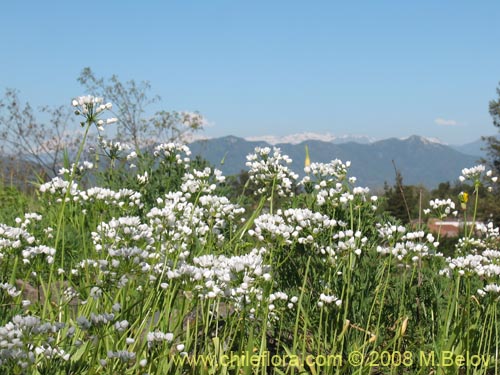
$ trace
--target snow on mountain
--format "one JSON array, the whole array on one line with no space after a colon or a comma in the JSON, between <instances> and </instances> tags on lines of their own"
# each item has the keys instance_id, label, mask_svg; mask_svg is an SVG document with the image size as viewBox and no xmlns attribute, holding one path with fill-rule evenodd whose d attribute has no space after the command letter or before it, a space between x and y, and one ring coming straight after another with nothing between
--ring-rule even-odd
<instances>
[{"instance_id":1,"label":"snow on mountain","mask_svg":"<svg viewBox=\"0 0 500 375\"><path fill-rule=\"evenodd\" d=\"M443 142L437 138L430 137L426 137L415 135L411 135L413 136L403 137L398 139L403 140L409 140L413 139L420 140L422 143L427 144L438 144L445 145L447 144Z\"/></svg>"},{"instance_id":2,"label":"snow on mountain","mask_svg":"<svg viewBox=\"0 0 500 375\"><path fill-rule=\"evenodd\" d=\"M324 135L321 140L313 139L302 134L298 137L289 137L285 139L295 144L283 143L279 145L283 154L288 155L293 160L291 168L298 173L303 170L305 155L305 146L297 143L309 138L308 144L311 160L315 162L327 163L334 159L348 160L352 162L349 175L357 177L359 186L368 186L372 188L381 188L386 182L390 183L395 179L394 164L404 177L405 183L412 185L422 185L432 188L445 181L455 181L464 167L477 164L478 157L461 153L448 146L438 143L434 140L418 136L412 136L402 140L395 137L374 142L362 144L358 142L338 142L339 138L330 137L330 142L323 142L327 139ZM253 152L256 146L266 145L265 141L250 141L234 136L228 136L204 141L193 142L190 146L193 155L199 155L222 170L225 175L236 175L245 169L246 155ZM283 138L271 138L274 142L286 140Z\"/></svg>"},{"instance_id":3,"label":"snow on mountain","mask_svg":"<svg viewBox=\"0 0 500 375\"><path fill-rule=\"evenodd\" d=\"M281 144L299 144L305 141L314 140L335 143L341 143L354 142L366 144L374 142L377 139L362 135L345 135L337 136L330 133L325 133L303 132L304 133L299 133L282 136L266 135L245 137L245 140L250 141L264 141L272 145Z\"/></svg>"}]
</instances>

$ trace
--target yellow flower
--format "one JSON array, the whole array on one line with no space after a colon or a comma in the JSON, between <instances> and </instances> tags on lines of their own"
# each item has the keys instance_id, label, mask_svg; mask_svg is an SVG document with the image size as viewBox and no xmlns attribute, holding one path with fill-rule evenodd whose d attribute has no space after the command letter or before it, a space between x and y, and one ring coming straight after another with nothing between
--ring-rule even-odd
<instances>
[{"instance_id":1,"label":"yellow flower","mask_svg":"<svg viewBox=\"0 0 500 375\"><path fill-rule=\"evenodd\" d=\"M466 206L469 198L469 194L466 192L462 192L459 194L459 198L461 205L461 207L464 211L466 208Z\"/></svg>"},{"instance_id":2,"label":"yellow flower","mask_svg":"<svg viewBox=\"0 0 500 375\"><path fill-rule=\"evenodd\" d=\"M309 167L311 163L309 153L308 145L305 145L305 150L306 154L305 161L305 168Z\"/></svg>"}]
</instances>

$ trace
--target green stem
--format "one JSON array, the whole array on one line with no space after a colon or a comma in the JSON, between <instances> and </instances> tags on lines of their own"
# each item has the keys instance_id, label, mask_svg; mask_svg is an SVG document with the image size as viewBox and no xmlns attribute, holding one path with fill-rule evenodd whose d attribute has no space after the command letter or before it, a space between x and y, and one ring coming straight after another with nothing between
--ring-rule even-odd
<instances>
[{"instance_id":1,"label":"green stem","mask_svg":"<svg viewBox=\"0 0 500 375\"><path fill-rule=\"evenodd\" d=\"M304 294L306 289L306 285L307 281L311 258L311 256L309 256L306 264L306 268L299 298L297 305L297 312L295 320L293 340L293 346L292 353L296 353L298 342L299 320L300 320L301 312L304 310L303 303Z\"/></svg>"},{"instance_id":2,"label":"green stem","mask_svg":"<svg viewBox=\"0 0 500 375\"><path fill-rule=\"evenodd\" d=\"M72 184L73 183L77 165L80 159L86 140L89 131L92 123L88 122L85 130L83 138L78 150L77 156L72 168L70 177L69 181L69 185L66 191L59 214L54 248L57 249L62 231L61 228L65 210L66 202L70 195ZM64 247L61 251L61 268L65 269L64 268Z\"/></svg>"},{"instance_id":3,"label":"green stem","mask_svg":"<svg viewBox=\"0 0 500 375\"><path fill-rule=\"evenodd\" d=\"M92 122L89 120L87 122L83 138L78 150L77 156L72 168L69 180L69 184L65 194L59 214L56 235L55 239L54 248L57 253L60 239L63 232L62 226L66 203L70 196L71 188L74 180L76 169L82 153ZM56 264L56 262L53 262L50 268L46 298L49 302L52 288L51 289L52 280L54 276L54 272ZM60 268L64 269L65 251L63 245L60 250L61 252L61 259ZM50 304L46 302L44 305L42 317L46 317L47 310Z\"/></svg>"},{"instance_id":4,"label":"green stem","mask_svg":"<svg viewBox=\"0 0 500 375\"><path fill-rule=\"evenodd\" d=\"M274 194L276 183L276 177L275 179L274 177L271 191L270 202L270 213L272 216L273 212L273 206Z\"/></svg>"},{"instance_id":5,"label":"green stem","mask_svg":"<svg viewBox=\"0 0 500 375\"><path fill-rule=\"evenodd\" d=\"M474 206L473 217L469 232L469 236L468 237L472 236L474 230L476 218L478 204L479 194L479 185L477 184L476 183L474 192L475 196L475 202Z\"/></svg>"}]
</instances>

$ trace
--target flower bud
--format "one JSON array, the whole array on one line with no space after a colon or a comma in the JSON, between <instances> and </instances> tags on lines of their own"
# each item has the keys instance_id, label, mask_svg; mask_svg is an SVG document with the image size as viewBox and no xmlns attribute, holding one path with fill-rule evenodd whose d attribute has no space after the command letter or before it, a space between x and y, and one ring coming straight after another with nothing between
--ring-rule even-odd
<instances>
[{"instance_id":1,"label":"flower bud","mask_svg":"<svg viewBox=\"0 0 500 375\"><path fill-rule=\"evenodd\" d=\"M461 204L461 208L464 210L466 209L468 200L469 198L469 194L466 192L461 192L459 195L459 199Z\"/></svg>"},{"instance_id":2,"label":"flower bud","mask_svg":"<svg viewBox=\"0 0 500 375\"><path fill-rule=\"evenodd\" d=\"M306 156L305 159L305 168L309 168L311 163L309 152L309 149L307 144L305 147Z\"/></svg>"},{"instance_id":3,"label":"flower bud","mask_svg":"<svg viewBox=\"0 0 500 375\"><path fill-rule=\"evenodd\" d=\"M407 328L408 322L408 317L406 317L403 322L402 324L400 333L402 337L405 333Z\"/></svg>"}]
</instances>

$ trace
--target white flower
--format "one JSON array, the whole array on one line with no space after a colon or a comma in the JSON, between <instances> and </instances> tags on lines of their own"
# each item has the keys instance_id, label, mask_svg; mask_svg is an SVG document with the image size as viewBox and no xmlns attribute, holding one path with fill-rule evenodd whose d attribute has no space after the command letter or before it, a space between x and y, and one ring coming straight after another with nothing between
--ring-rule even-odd
<instances>
[{"instance_id":1,"label":"white flower","mask_svg":"<svg viewBox=\"0 0 500 375\"><path fill-rule=\"evenodd\" d=\"M485 170L487 168L483 165L480 164L470 168L466 168L462 169L462 174L459 178L462 183L466 180L471 180L475 182L476 184L479 180L481 175Z\"/></svg>"},{"instance_id":2,"label":"white flower","mask_svg":"<svg viewBox=\"0 0 500 375\"><path fill-rule=\"evenodd\" d=\"M77 98L73 99L71 103L73 107L76 107L75 114L84 117L85 121L81 122L81 126L88 125L94 123L100 131L105 121L99 118L101 114L106 110L111 109L111 103L103 104L103 98L88 95L86 96L81 96ZM115 119L110 119L105 122L110 123L115 122Z\"/></svg>"}]
</instances>

